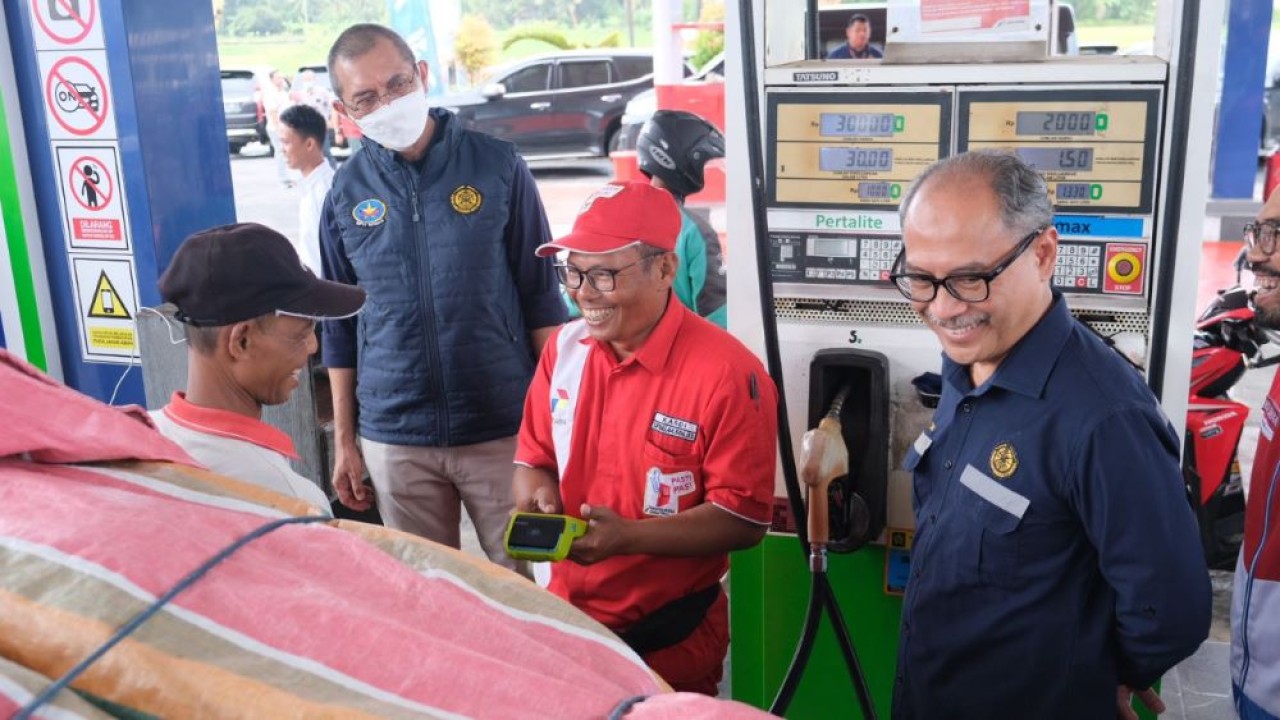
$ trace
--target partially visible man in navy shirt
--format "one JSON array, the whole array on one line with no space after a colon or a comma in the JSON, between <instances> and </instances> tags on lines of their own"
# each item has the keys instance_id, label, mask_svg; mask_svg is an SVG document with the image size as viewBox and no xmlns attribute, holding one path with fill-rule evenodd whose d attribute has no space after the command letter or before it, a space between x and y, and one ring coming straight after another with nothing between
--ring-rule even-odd
<instances>
[{"instance_id":1,"label":"partially visible man in navy shirt","mask_svg":"<svg viewBox=\"0 0 1280 720\"><path fill-rule=\"evenodd\" d=\"M1181 480L1177 437L1139 373L1072 317L1063 298L1051 287L1058 241L1044 179L1014 155L977 151L942 160L921 175L901 205L904 251L895 264L892 280L938 337L943 347L943 392L932 424L915 442L903 465L912 471L916 534L903 614L893 715L896 719L1017 717L1071 720L1134 717L1129 707L1134 692L1153 710L1164 709L1151 686L1169 669L1196 650L1209 632L1211 589L1196 527Z\"/></svg>"},{"instance_id":2,"label":"partially visible man in navy shirt","mask_svg":"<svg viewBox=\"0 0 1280 720\"><path fill-rule=\"evenodd\" d=\"M847 42L834 49L828 54L827 59L865 59L882 58L882 52L870 45L871 30L870 19L864 14L854 14L850 19L846 27L846 36Z\"/></svg>"}]
</instances>

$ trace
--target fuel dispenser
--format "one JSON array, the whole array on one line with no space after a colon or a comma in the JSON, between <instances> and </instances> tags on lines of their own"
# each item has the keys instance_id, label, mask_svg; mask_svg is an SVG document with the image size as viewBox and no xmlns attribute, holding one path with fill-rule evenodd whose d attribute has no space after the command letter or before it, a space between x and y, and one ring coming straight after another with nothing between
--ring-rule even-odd
<instances>
[{"instance_id":1,"label":"fuel dispenser","mask_svg":"<svg viewBox=\"0 0 1280 720\"><path fill-rule=\"evenodd\" d=\"M729 50L761 61L728 78L729 206L748 207L755 197L764 205L759 229L745 212L729 216L730 330L765 356L763 325L775 328L788 441L797 446L806 430L817 426L839 395L840 431L849 452L848 474L831 482L829 578L854 644L879 716L888 716L895 671L901 596L909 576L913 521L910 474L899 467L910 443L929 425L933 411L922 378L941 369L941 347L887 278L902 245L898 205L913 180L935 160L969 150L994 147L1016 153L1046 175L1060 239L1054 282L1076 315L1140 366L1176 428L1184 423L1190 364L1190 333L1209 167L1209 135L1221 5L1194 1L1161 7L1155 57L1026 57L1026 50L1049 47L1020 36L1021 60L995 64L980 45L948 45L948 64L806 60L806 28L791 3L729 4ZM731 570L732 694L737 699L768 708L792 658L807 597L804 556L795 550L795 524L805 520L786 504L781 483L774 529L758 548L734 556ZM833 634L818 633L788 717L859 716ZM889 4L890 46L903 14L920 13L927 2ZM744 21L764 30L746 53L736 31ZM886 57L919 59L930 54L886 47ZM741 119L760 118L755 148ZM747 172L753 152L762 160L760 177ZM1045 26L1032 29L1049 37L1049 7L1041 7ZM742 239L755 237L757 254Z\"/></svg>"}]
</instances>

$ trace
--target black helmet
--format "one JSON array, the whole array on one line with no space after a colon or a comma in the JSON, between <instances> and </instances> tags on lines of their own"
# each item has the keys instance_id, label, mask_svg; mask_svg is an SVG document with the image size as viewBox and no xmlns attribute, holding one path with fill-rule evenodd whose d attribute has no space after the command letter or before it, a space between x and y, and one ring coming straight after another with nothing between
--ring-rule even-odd
<instances>
[{"instance_id":1,"label":"black helmet","mask_svg":"<svg viewBox=\"0 0 1280 720\"><path fill-rule=\"evenodd\" d=\"M685 111L659 110L642 126L637 143L638 167L647 177L658 177L672 193L682 198L700 191L704 186L704 165L709 159L725 157L724 136L711 124L697 115Z\"/></svg>"}]
</instances>

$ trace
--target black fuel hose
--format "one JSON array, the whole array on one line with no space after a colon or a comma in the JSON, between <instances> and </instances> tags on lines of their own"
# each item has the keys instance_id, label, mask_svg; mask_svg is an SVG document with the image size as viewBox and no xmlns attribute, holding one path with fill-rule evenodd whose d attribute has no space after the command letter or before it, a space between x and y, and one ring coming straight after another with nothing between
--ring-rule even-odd
<instances>
[{"instance_id":1,"label":"black fuel hose","mask_svg":"<svg viewBox=\"0 0 1280 720\"><path fill-rule=\"evenodd\" d=\"M795 455L790 435L770 268L771 248L767 228L760 108L760 97L754 34L754 9L752 0L739 0L739 17L744 97L752 215L756 243L757 273L767 367L778 393L778 442L784 482L801 549L807 559L809 551L804 500L796 469ZM835 596L825 574L815 574L811 586L811 596L802 637L781 689L789 691L784 698L781 692L769 710L774 715L784 714L809 658L823 609L829 615L856 690L865 720L874 720L876 716L861 667Z\"/></svg>"}]
</instances>

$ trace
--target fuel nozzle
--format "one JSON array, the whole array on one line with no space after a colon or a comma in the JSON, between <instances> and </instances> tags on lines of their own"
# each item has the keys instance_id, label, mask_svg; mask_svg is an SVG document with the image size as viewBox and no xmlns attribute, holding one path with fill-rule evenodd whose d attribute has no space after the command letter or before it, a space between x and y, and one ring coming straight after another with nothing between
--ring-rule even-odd
<instances>
[{"instance_id":1,"label":"fuel nozzle","mask_svg":"<svg viewBox=\"0 0 1280 720\"><path fill-rule=\"evenodd\" d=\"M830 540L829 487L834 479L849 474L849 453L843 438L840 416L843 405L851 390L850 385L844 385L837 393L828 411L820 421L817 427L806 432L802 439L799 467L801 482L807 487L808 501L808 514L807 521L811 570L825 573L827 546Z\"/></svg>"}]
</instances>

